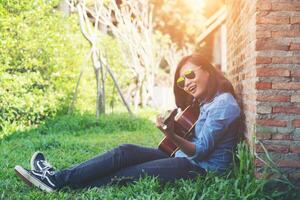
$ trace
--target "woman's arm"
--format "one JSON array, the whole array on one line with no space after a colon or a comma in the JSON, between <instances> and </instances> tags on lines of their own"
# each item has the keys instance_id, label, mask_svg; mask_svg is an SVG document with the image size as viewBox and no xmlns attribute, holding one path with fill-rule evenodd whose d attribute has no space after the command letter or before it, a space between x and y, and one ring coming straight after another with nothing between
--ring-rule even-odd
<instances>
[{"instance_id":1,"label":"woman's arm","mask_svg":"<svg viewBox=\"0 0 300 200\"><path fill-rule=\"evenodd\" d=\"M195 154L196 148L195 144L194 144L191 142L175 134L167 134L169 135L165 135L173 141L173 143L175 143L177 147L179 147L185 154L189 156L193 156Z\"/></svg>"},{"instance_id":2,"label":"woman's arm","mask_svg":"<svg viewBox=\"0 0 300 200\"><path fill-rule=\"evenodd\" d=\"M207 111L207 115L206 115L204 123L199 130L195 129L198 133L195 141L192 142L195 144L195 154L189 159L195 159L202 160L214 150L216 146L222 139L226 131L230 124L234 122L234 120L238 118L240 114L240 108L235 100L232 96L227 94L223 94L223 95L216 99L214 103L210 105Z\"/></svg>"},{"instance_id":3,"label":"woman's arm","mask_svg":"<svg viewBox=\"0 0 300 200\"><path fill-rule=\"evenodd\" d=\"M168 139L169 139L187 155L190 156L194 155L196 150L195 144L175 134L171 133L163 132ZM156 126L159 127L163 126L163 119L159 114L156 119Z\"/></svg>"}]
</instances>

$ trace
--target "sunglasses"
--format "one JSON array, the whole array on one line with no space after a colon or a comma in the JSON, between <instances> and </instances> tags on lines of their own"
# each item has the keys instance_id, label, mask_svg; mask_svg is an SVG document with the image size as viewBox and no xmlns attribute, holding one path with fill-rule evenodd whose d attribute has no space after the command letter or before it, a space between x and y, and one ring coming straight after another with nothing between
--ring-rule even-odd
<instances>
[{"instance_id":1,"label":"sunglasses","mask_svg":"<svg viewBox=\"0 0 300 200\"><path fill-rule=\"evenodd\" d=\"M186 79L191 79L195 78L195 72L191 69L189 70L188 70L184 72L184 76L179 77L176 82L177 86L180 88L184 88L185 84L185 79L188 78Z\"/></svg>"}]
</instances>

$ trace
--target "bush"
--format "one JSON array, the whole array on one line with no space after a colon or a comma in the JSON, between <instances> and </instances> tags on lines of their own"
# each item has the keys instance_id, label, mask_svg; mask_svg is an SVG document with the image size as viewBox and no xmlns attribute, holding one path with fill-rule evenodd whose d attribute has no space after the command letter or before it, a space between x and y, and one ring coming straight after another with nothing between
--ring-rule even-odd
<instances>
[{"instance_id":1,"label":"bush","mask_svg":"<svg viewBox=\"0 0 300 200\"><path fill-rule=\"evenodd\" d=\"M76 16L65 17L58 11L52 8L58 4L58 1L47 1L47 4L42 1L28 0L24 1L2 1L0 5L0 75L1 79L0 84L0 131L6 123L13 123L27 125L35 124L39 123L46 118L54 115L65 106L69 104L70 96L75 84L75 80L78 75L82 60L86 50L87 44L82 38L78 25Z\"/></svg>"}]
</instances>

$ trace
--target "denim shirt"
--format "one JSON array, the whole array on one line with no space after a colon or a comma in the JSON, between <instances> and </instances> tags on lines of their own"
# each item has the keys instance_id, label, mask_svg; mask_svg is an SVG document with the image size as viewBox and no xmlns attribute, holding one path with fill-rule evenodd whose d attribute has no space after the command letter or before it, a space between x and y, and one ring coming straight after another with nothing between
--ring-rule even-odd
<instances>
[{"instance_id":1,"label":"denim shirt","mask_svg":"<svg viewBox=\"0 0 300 200\"><path fill-rule=\"evenodd\" d=\"M189 159L192 163L208 171L217 171L221 172L227 169L230 165L232 161L232 153L237 141L237 136L238 132L237 127L231 126L236 119L240 116L240 108L234 97L229 93L217 93L213 100L200 106L200 114L195 126L194 134L191 140L195 145L196 150L194 155L189 156L180 150L176 152L175 157L185 157Z\"/></svg>"}]
</instances>

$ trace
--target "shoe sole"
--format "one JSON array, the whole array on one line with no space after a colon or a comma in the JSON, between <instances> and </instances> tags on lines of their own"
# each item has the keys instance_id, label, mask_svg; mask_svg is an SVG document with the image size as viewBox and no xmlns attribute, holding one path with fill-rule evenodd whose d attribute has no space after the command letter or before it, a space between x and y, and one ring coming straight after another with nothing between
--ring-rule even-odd
<instances>
[{"instance_id":1,"label":"shoe sole","mask_svg":"<svg viewBox=\"0 0 300 200\"><path fill-rule=\"evenodd\" d=\"M34 185L42 190L49 192L53 192L54 190L37 179L29 174L28 171L24 170L21 166L17 166L14 168L16 173L27 185L32 186Z\"/></svg>"},{"instance_id":2,"label":"shoe sole","mask_svg":"<svg viewBox=\"0 0 300 200\"><path fill-rule=\"evenodd\" d=\"M42 152L38 151L34 153L31 158L30 162L31 170L37 170L34 165L34 161L37 155L38 154Z\"/></svg>"}]
</instances>

